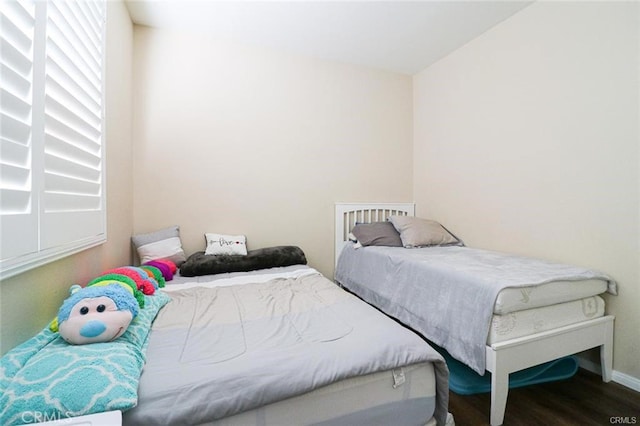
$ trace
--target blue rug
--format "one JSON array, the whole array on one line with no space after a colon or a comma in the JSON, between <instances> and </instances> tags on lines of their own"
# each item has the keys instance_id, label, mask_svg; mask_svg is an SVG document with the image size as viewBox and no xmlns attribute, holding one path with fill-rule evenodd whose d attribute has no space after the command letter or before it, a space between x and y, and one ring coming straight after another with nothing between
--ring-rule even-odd
<instances>
[{"instance_id":1,"label":"blue rug","mask_svg":"<svg viewBox=\"0 0 640 426\"><path fill-rule=\"evenodd\" d=\"M510 374L509 379L509 388L516 388L541 383L566 379L570 378L577 372L578 366L578 362L577 357L572 355L558 359L519 371ZM442 354L445 359L450 372L449 381L449 386L451 390L457 394L464 395L468 395L480 393L488 393L491 389L491 373L487 371L484 375L480 375L464 364L451 357L444 349L431 344L436 350Z\"/></svg>"}]
</instances>

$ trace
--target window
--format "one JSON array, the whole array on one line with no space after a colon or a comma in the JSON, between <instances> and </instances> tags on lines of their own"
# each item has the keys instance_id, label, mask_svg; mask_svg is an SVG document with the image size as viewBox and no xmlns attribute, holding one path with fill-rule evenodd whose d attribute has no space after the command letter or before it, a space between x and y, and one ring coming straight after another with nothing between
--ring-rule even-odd
<instances>
[{"instance_id":1,"label":"window","mask_svg":"<svg viewBox=\"0 0 640 426\"><path fill-rule=\"evenodd\" d=\"M105 152L103 127L104 107L103 89L105 10L105 1L42 1L11 0L0 3L0 145L0 277L5 278L106 241L106 204L104 178Z\"/></svg>"}]
</instances>

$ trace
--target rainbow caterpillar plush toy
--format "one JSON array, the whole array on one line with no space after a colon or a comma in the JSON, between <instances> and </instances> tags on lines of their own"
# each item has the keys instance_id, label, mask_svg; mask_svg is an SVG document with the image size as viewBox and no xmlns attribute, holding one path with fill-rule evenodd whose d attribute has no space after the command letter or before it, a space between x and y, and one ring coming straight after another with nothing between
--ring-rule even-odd
<instances>
[{"instance_id":1,"label":"rainbow caterpillar plush toy","mask_svg":"<svg viewBox=\"0 0 640 426\"><path fill-rule=\"evenodd\" d=\"M144 295L153 295L159 287L164 287L165 281L173 279L173 275L177 269L173 262L166 260L151 262L140 267L126 266L110 270L89 282L84 288L78 285L71 286L70 295L63 303L59 310L58 315L52 322L49 328L54 332L59 332L61 337L70 344L83 344L112 341L121 336L144 305Z\"/></svg>"}]
</instances>

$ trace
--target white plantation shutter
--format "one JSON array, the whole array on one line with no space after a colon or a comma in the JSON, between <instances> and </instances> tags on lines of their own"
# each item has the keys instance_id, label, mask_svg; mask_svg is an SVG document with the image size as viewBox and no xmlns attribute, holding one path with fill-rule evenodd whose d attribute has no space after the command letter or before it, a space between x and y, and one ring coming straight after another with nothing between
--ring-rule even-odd
<instances>
[{"instance_id":1,"label":"white plantation shutter","mask_svg":"<svg viewBox=\"0 0 640 426\"><path fill-rule=\"evenodd\" d=\"M102 174L102 117L103 113L102 92L102 12L99 8L99 3L80 1L74 2L54 1L49 3L48 10L46 46L45 85L44 186L41 202L43 212L42 247L46 248L99 234L104 229Z\"/></svg>"},{"instance_id":2,"label":"white plantation shutter","mask_svg":"<svg viewBox=\"0 0 640 426\"><path fill-rule=\"evenodd\" d=\"M32 2L4 1L0 4L0 75L1 79L0 94L0 220L1 241L0 253L4 259L38 251L38 208L37 199L34 194L32 162L33 154L33 83L35 24L35 6Z\"/></svg>"},{"instance_id":3,"label":"white plantation shutter","mask_svg":"<svg viewBox=\"0 0 640 426\"><path fill-rule=\"evenodd\" d=\"M103 64L105 3L101 1L37 1L33 4L2 0L2 116L0 161L2 165L0 211L2 230L1 272L6 276L103 242L106 234L104 173L103 100ZM5 79L5 59L11 62L14 55L18 58L16 65L7 65L9 78ZM18 81L16 90L4 84L12 79ZM4 233L5 228L16 229L12 236ZM5 37L6 43L15 49L5 51ZM19 56L13 50L26 52Z\"/></svg>"}]
</instances>

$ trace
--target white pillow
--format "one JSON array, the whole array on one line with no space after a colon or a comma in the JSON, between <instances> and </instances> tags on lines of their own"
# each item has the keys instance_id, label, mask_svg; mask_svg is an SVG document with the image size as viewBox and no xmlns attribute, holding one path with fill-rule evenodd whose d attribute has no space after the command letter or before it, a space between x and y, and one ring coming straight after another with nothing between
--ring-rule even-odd
<instances>
[{"instance_id":1,"label":"white pillow","mask_svg":"<svg viewBox=\"0 0 640 426\"><path fill-rule=\"evenodd\" d=\"M246 238L244 235L236 235L238 236L209 233L205 233L205 237L207 245L205 252L206 255L219 255L223 254L232 255L247 255Z\"/></svg>"},{"instance_id":2,"label":"white pillow","mask_svg":"<svg viewBox=\"0 0 640 426\"><path fill-rule=\"evenodd\" d=\"M172 226L151 233L134 235L132 241L138 253L141 264L153 260L165 258L172 260L178 267L187 259L182 247L178 226Z\"/></svg>"}]
</instances>

